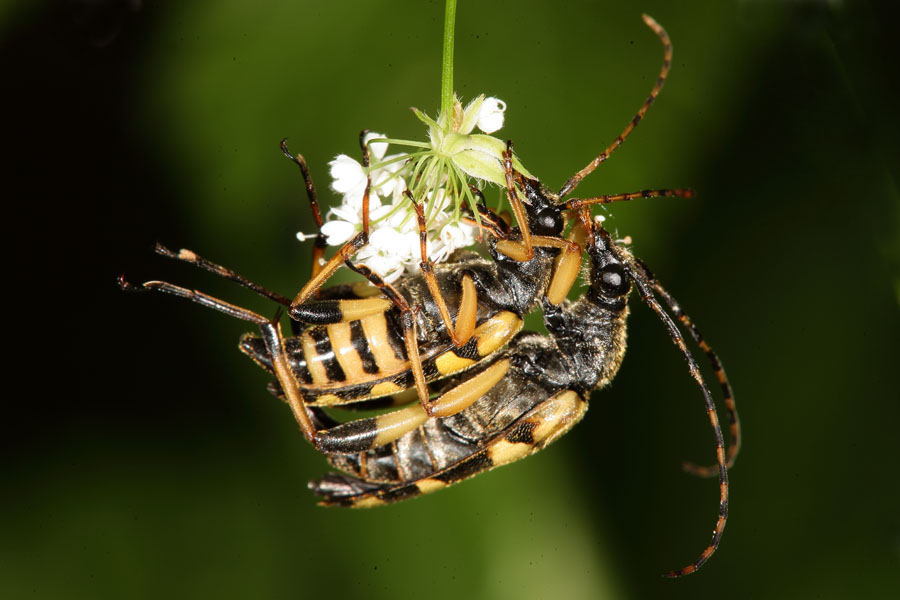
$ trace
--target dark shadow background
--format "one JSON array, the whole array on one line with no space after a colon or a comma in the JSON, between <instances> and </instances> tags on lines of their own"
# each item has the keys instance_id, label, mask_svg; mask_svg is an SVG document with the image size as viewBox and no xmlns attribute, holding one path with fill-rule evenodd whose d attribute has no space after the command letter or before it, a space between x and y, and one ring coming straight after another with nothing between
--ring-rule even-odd
<instances>
[{"instance_id":1,"label":"dark shadow background","mask_svg":"<svg viewBox=\"0 0 900 600\"><path fill-rule=\"evenodd\" d=\"M716 510L717 485L682 474L681 460L711 461L713 446L700 398L657 320L635 301L626 360L613 386L596 394L586 421L547 452L427 498L374 511L317 509L304 482L325 472L325 461L302 440L288 411L265 392L266 378L234 348L244 324L167 297L122 295L115 277L171 279L264 311L267 304L214 278L152 255L153 241L189 247L289 296L306 280L309 247L296 243L293 232L312 228L298 174L276 147L282 136L305 155L326 198L328 161L339 152L355 153L357 132L364 127L406 138L423 137L408 105L433 113L438 103L442 3L162 2L81 0L66 2L4 2L0 11L4 120L8 349L0 473L0 592L5 598L234 597L632 598L653 597L815 598L884 597L900 588L900 535L896 375L899 347L897 42L885 9L872 2L497 2L459 5L455 88L467 99L485 91L508 102L507 125L497 135L513 138L527 167L554 188L617 135L651 87L660 63L660 45L639 19L644 10L666 26L676 46L673 72L656 106L621 150L583 185L583 195L691 185L699 192L692 200L649 200L615 207L607 224L635 239L634 248L687 309L728 365L742 414L746 445L732 478L732 511L720 551L699 574L672 583L658 574L691 561L707 542Z\"/></svg>"}]
</instances>

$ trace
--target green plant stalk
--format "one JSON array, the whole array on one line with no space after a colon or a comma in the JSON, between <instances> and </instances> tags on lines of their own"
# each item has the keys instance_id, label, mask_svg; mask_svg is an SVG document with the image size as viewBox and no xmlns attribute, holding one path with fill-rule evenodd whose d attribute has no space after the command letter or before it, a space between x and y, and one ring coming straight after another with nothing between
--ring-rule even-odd
<instances>
[{"instance_id":1,"label":"green plant stalk","mask_svg":"<svg viewBox=\"0 0 900 600\"><path fill-rule=\"evenodd\" d=\"M441 115L450 116L453 103L453 71L455 28L456 0L446 0L445 9L445 17L443 41L442 71L441 88Z\"/></svg>"}]
</instances>

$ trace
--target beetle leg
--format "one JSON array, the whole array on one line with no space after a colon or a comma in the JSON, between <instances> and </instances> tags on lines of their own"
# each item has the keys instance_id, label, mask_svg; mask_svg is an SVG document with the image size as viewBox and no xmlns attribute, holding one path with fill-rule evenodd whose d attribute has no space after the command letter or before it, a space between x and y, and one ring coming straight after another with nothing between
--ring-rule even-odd
<instances>
[{"instance_id":1,"label":"beetle leg","mask_svg":"<svg viewBox=\"0 0 900 600\"><path fill-rule=\"evenodd\" d=\"M477 290L475 286L474 281L469 274L464 274L461 282L462 294L457 314L456 328L455 332L460 345L466 344L474 332L477 319Z\"/></svg>"},{"instance_id":2,"label":"beetle leg","mask_svg":"<svg viewBox=\"0 0 900 600\"><path fill-rule=\"evenodd\" d=\"M412 204L417 216L419 232L421 260L420 267L425 281L447 331L453 343L457 348L461 347L470 339L475 327L477 312L477 291L470 275L464 275L462 281L462 296L457 313L457 320L454 326L445 300L438 283L434 270L432 261L427 256L427 232L426 221L422 205L415 200L410 192L406 189L405 193Z\"/></svg>"},{"instance_id":3,"label":"beetle leg","mask_svg":"<svg viewBox=\"0 0 900 600\"><path fill-rule=\"evenodd\" d=\"M476 400L484 395L502 379L510 368L510 361L507 357L495 362L480 372L436 399L433 404L432 415L436 417L444 417L456 414L469 406Z\"/></svg>"},{"instance_id":4,"label":"beetle leg","mask_svg":"<svg viewBox=\"0 0 900 600\"><path fill-rule=\"evenodd\" d=\"M381 290L384 295L400 310L404 337L404 344L406 349L411 371L413 375L415 387L418 393L420 403L426 411L430 411L429 402L429 395L421 359L419 354L414 311L400 293L391 285L383 281L381 277L364 264L357 265L348 259L344 263L351 269L367 278L371 283Z\"/></svg>"},{"instance_id":5,"label":"beetle leg","mask_svg":"<svg viewBox=\"0 0 900 600\"><path fill-rule=\"evenodd\" d=\"M316 433L314 443L318 451L325 453L352 454L362 452L385 445L420 426L429 418L423 407L419 403L392 411L379 416L350 421Z\"/></svg>"},{"instance_id":6,"label":"beetle leg","mask_svg":"<svg viewBox=\"0 0 900 600\"><path fill-rule=\"evenodd\" d=\"M368 174L368 170L370 166L370 155L368 147L365 141L365 137L370 132L364 128L360 133L358 138L362 153L363 167L367 173L367 182L362 201L362 229L367 235L369 230L369 220L370 216L369 205L370 207L371 178Z\"/></svg>"},{"instance_id":7,"label":"beetle leg","mask_svg":"<svg viewBox=\"0 0 900 600\"><path fill-rule=\"evenodd\" d=\"M576 224L562 248L554 261L553 272L546 294L548 301L554 305L559 305L567 296L575 282L580 271L582 258L582 248L575 240L583 231L580 224Z\"/></svg>"},{"instance_id":8,"label":"beetle leg","mask_svg":"<svg viewBox=\"0 0 900 600\"><path fill-rule=\"evenodd\" d=\"M534 247L556 248L560 251L554 262L553 275L546 295L552 304L557 305L565 298L577 279L581 264L582 248L572 239L568 240L549 236L533 236L531 240ZM527 247L523 241L501 240L496 243L495 250L517 261L525 261L530 260L527 256Z\"/></svg>"},{"instance_id":9,"label":"beetle leg","mask_svg":"<svg viewBox=\"0 0 900 600\"><path fill-rule=\"evenodd\" d=\"M363 247L368 243L368 235L366 230L358 233L339 249L337 253L328 260L321 268L303 287L291 303L289 312L292 317L296 311L300 310L299 306L306 302L317 293L322 286L345 261L351 258Z\"/></svg>"},{"instance_id":10,"label":"beetle leg","mask_svg":"<svg viewBox=\"0 0 900 600\"><path fill-rule=\"evenodd\" d=\"M373 399L359 401L347 404L334 405L334 408L350 412L376 410L405 406L418 401L418 394L416 388L408 388L398 393Z\"/></svg>"},{"instance_id":11,"label":"beetle leg","mask_svg":"<svg viewBox=\"0 0 900 600\"><path fill-rule=\"evenodd\" d=\"M352 454L362 452L388 444L422 425L430 417L422 405L416 404L374 417L350 421L315 433L314 444L319 451L326 453ZM443 394L434 401L432 416L439 417L449 416L462 411L484 395L505 376L510 366L509 358L497 361L477 375Z\"/></svg>"},{"instance_id":12,"label":"beetle leg","mask_svg":"<svg viewBox=\"0 0 900 600\"><path fill-rule=\"evenodd\" d=\"M497 251L516 261L523 262L530 260L527 256L527 249L525 243L521 240L515 240L505 239L497 242L495 246ZM566 240L560 237L546 236L532 236L530 242L532 247L552 248L565 249L573 245Z\"/></svg>"},{"instance_id":13,"label":"beetle leg","mask_svg":"<svg viewBox=\"0 0 900 600\"><path fill-rule=\"evenodd\" d=\"M358 233L349 241L341 247L339 251L322 265L322 254L325 248L318 254L314 253L314 264L311 278L301 289L291 303L290 313L293 318L295 312L300 311L299 306L307 301L316 294L321 287L340 266L355 255L360 249L368 243L370 215L370 209L371 177L367 174L367 181L362 200L362 231ZM370 164L370 155L364 139L368 131L364 129L360 134L359 139L363 155L363 166L367 171ZM320 230L319 236L321 239L321 216L315 203L314 210ZM304 163L298 162L302 172ZM311 189L311 178L308 182L308 189ZM304 177L309 174L306 170Z\"/></svg>"},{"instance_id":14,"label":"beetle leg","mask_svg":"<svg viewBox=\"0 0 900 600\"><path fill-rule=\"evenodd\" d=\"M325 249L327 245L325 236L321 233L321 229L324 223L318 204L317 193L311 175L304 157L299 154L293 156L287 148L286 141L287 137L280 142L280 147L284 155L299 166L305 185L309 201L315 222L319 231L315 241L312 255L311 276L315 277L323 267L323 258Z\"/></svg>"},{"instance_id":15,"label":"beetle leg","mask_svg":"<svg viewBox=\"0 0 900 600\"><path fill-rule=\"evenodd\" d=\"M281 386L284 397L290 407L303 434L311 443L315 444L316 428L313 423L310 411L305 403L296 378L290 365L284 350L283 340L279 323L266 322L260 324L263 339L272 362L272 367Z\"/></svg>"},{"instance_id":16,"label":"beetle leg","mask_svg":"<svg viewBox=\"0 0 900 600\"><path fill-rule=\"evenodd\" d=\"M523 258L517 260L524 262L532 259L534 255L531 232L525 208L516 188L512 161L513 153L513 142L507 139L507 149L502 153L503 159L508 200L516 218L522 236Z\"/></svg>"},{"instance_id":17,"label":"beetle leg","mask_svg":"<svg viewBox=\"0 0 900 600\"><path fill-rule=\"evenodd\" d=\"M479 199L476 203L477 218L463 217L461 220L474 227L478 227L482 230L487 230L490 234L498 239L505 239L509 236L510 228L507 222L499 215L487 207L483 193L475 186L469 183L469 189ZM481 231L478 239L481 240Z\"/></svg>"},{"instance_id":18,"label":"beetle leg","mask_svg":"<svg viewBox=\"0 0 900 600\"><path fill-rule=\"evenodd\" d=\"M495 246L495 249L499 252L510 258L519 262L527 262L529 259L527 254L527 250L524 244L521 240L499 240Z\"/></svg>"},{"instance_id":19,"label":"beetle leg","mask_svg":"<svg viewBox=\"0 0 900 600\"><path fill-rule=\"evenodd\" d=\"M312 301L295 307L291 312L292 319L308 324L323 325L338 323L345 323L361 319L365 317L382 313L389 309L394 304L390 299L378 298L327 300Z\"/></svg>"}]
</instances>

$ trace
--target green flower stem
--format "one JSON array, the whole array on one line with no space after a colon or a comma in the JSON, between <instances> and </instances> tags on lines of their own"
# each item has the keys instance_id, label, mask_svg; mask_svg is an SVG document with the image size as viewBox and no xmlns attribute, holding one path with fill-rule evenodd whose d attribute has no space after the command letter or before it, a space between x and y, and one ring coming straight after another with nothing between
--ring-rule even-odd
<instances>
[{"instance_id":1,"label":"green flower stem","mask_svg":"<svg viewBox=\"0 0 900 600\"><path fill-rule=\"evenodd\" d=\"M453 103L453 63L455 31L456 0L446 0L443 46L441 90L441 114L450 116Z\"/></svg>"},{"instance_id":2,"label":"green flower stem","mask_svg":"<svg viewBox=\"0 0 900 600\"><path fill-rule=\"evenodd\" d=\"M462 191L456 199L456 214L458 214L460 204L463 200L463 193L468 204L474 216L476 222L479 228L481 227L481 220L476 201L468 185L468 178L455 164L451 163L452 170L455 172L455 178L459 183Z\"/></svg>"},{"instance_id":3,"label":"green flower stem","mask_svg":"<svg viewBox=\"0 0 900 600\"><path fill-rule=\"evenodd\" d=\"M374 138L369 140L368 144L370 145L374 143L385 143L402 146L423 148L430 149L431 145L425 142L388 138Z\"/></svg>"}]
</instances>

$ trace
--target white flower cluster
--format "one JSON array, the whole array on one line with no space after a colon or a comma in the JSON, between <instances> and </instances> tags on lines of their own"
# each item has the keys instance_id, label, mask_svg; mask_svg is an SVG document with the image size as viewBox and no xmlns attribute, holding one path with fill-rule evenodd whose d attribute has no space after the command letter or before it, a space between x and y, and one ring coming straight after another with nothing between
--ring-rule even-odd
<instances>
[{"instance_id":1,"label":"white flower cluster","mask_svg":"<svg viewBox=\"0 0 900 600\"><path fill-rule=\"evenodd\" d=\"M386 155L388 144L384 135L369 132L364 139L370 151L370 165L368 169L351 157L341 154L329 163L333 190L343 197L340 206L330 209L322 229L328 245L337 246L344 244L362 229L362 204L368 176L371 181L369 197L369 243L360 250L355 259L373 269L387 282L395 281L405 272L418 272L421 259L418 223L413 205L405 193L408 188L418 202L425 207L428 258L435 263L444 261L454 250L475 244L478 228L462 220L461 199L468 194L471 203L467 177L495 183L502 180L501 141L486 135L469 135L476 125L481 131L492 133L502 127L506 105L498 99L481 96L463 110L457 101L453 117L426 121L430 125L429 144L399 141L395 143L425 150ZM454 150L448 153L444 147L449 136L454 136ZM297 234L301 242L308 237L303 234Z\"/></svg>"}]
</instances>

